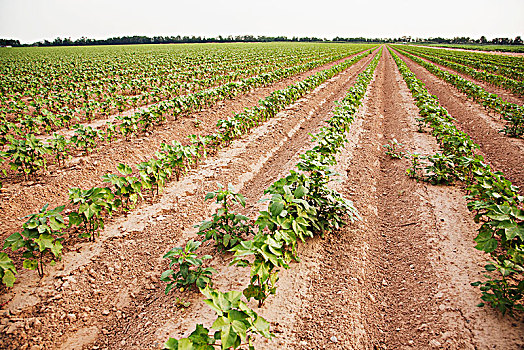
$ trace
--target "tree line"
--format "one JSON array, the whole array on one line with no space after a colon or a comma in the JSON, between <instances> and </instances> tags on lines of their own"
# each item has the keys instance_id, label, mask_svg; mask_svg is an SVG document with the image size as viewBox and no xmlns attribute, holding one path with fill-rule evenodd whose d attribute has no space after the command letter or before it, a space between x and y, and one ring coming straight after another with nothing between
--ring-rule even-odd
<instances>
[{"instance_id":1,"label":"tree line","mask_svg":"<svg viewBox=\"0 0 524 350\"><path fill-rule=\"evenodd\" d=\"M469 37L456 37L452 39L442 38L441 37L424 39L418 38L413 41L417 42L428 43L451 44L477 44L508 45L524 45L521 35L514 38L516 39L504 38L494 38L491 40L487 40L485 36L481 36L480 39L473 39Z\"/></svg>"},{"instance_id":2,"label":"tree line","mask_svg":"<svg viewBox=\"0 0 524 350\"><path fill-rule=\"evenodd\" d=\"M289 38L285 36L254 36L250 35L207 37L195 36L178 36L156 36L152 37L144 36L131 36L115 37L104 39L95 39L84 37L74 40L70 38L63 38L57 37L53 41L45 40L40 41L29 44L22 44L19 40L9 39L0 39L0 46L11 46L15 47L26 46L77 46L100 45L118 45L141 44L163 44L186 43L216 43L239 42L335 42L368 43L386 43L407 42L428 43L451 44L483 44L506 45L523 45L523 41L519 35L515 39L505 38L495 38L488 41L484 35L479 39L473 39L469 37L456 37L451 39L438 37L434 38L413 38L410 36L404 36L397 38L370 38L358 37L350 38L336 37L331 40L325 38L311 37L293 37Z\"/></svg>"}]
</instances>

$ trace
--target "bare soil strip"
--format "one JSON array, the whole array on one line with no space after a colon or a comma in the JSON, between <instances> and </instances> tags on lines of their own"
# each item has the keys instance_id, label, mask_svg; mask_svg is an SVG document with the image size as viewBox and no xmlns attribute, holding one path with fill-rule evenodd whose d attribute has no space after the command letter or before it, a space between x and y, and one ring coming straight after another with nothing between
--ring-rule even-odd
<instances>
[{"instance_id":1,"label":"bare soil strip","mask_svg":"<svg viewBox=\"0 0 524 350\"><path fill-rule=\"evenodd\" d=\"M520 192L524 194L524 140L507 137L498 132L502 129L502 124L487 114L483 107L473 101L469 100L465 94L461 93L451 85L438 78L408 58L397 52L406 63L409 68L426 86L429 92L439 98L440 103L456 120L455 124L461 130L469 134L473 141L480 146L480 152L488 163L496 170L502 171L508 179L520 188Z\"/></svg>"},{"instance_id":2,"label":"bare soil strip","mask_svg":"<svg viewBox=\"0 0 524 350\"><path fill-rule=\"evenodd\" d=\"M264 88L258 88L247 94L238 96L231 100L219 102L217 105L193 114L189 117L168 121L160 128L156 128L153 132L126 140L122 139L115 141L111 144L103 144L99 146L96 152L87 156L74 158L66 164L66 168L62 169L53 165L47 174L43 175L35 182L18 182L13 178L4 181L4 187L0 192L0 210L3 214L3 224L0 230L0 239L4 239L20 228L25 221L22 217L36 212L48 202L52 208L68 203L68 189L75 187L86 189L96 186L104 186L100 177L107 173L117 173L116 165L120 163L136 164L150 159L159 148L162 142L169 143L175 140L185 143L190 134L203 135L213 133L216 129L216 124L219 119L224 119L247 108L258 104L259 100L267 96L272 92L283 88L306 78L321 70L326 69L342 61L331 63L292 77ZM365 65L372 58L366 57L348 69L350 73ZM199 119L198 126L193 120Z\"/></svg>"}]
</instances>

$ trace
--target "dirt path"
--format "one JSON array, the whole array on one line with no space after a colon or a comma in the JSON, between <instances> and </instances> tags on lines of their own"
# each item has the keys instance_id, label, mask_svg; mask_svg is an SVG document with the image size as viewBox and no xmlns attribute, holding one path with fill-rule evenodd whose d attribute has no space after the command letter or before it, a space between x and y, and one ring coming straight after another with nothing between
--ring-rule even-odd
<instances>
[{"instance_id":1,"label":"dirt path","mask_svg":"<svg viewBox=\"0 0 524 350\"><path fill-rule=\"evenodd\" d=\"M490 84L486 82L477 80L468 75L454 70L445 66L436 63L422 57L416 56L420 58L420 59L435 65L441 69L453 74L456 74L463 78L472 82L480 86L485 90L490 93L496 94L501 98L511 103L522 105L524 104L524 96L521 96L498 86Z\"/></svg>"},{"instance_id":2,"label":"dirt path","mask_svg":"<svg viewBox=\"0 0 524 350\"><path fill-rule=\"evenodd\" d=\"M286 165L292 154L309 142L308 132L314 132L329 115L333 102L343 96L370 58L333 78L271 120L204 163L178 183L171 183L165 190L158 203L149 206L145 205L131 213L127 218L121 217L106 226L99 242L91 245L81 244L78 253L71 252L64 255L63 261L58 268L50 269L50 275L39 281L34 274L23 272L18 286L1 300L11 300L6 307L15 315L7 328L9 336L3 343L3 348L17 348L16 338L22 344L31 339L49 349L73 349L95 342L98 346L118 349L124 346L134 349L155 348L173 332L173 322L179 333L194 327L194 319L184 317L184 312L177 309L173 302L173 295L164 296L162 291L164 284L157 279L167 266L162 257L167 250L183 244L196 235L193 225L210 216L214 207L203 201L204 194L216 188L216 183L231 183L249 197L251 208L261 196L267 181L265 168L274 166L278 160L281 172L288 171L295 163ZM219 270L217 280L229 288L244 286L247 273L242 270L227 267L227 258L218 255L211 263ZM211 313L200 303L200 295L195 293L188 298L193 304L186 313L210 317ZM214 250L208 245L205 249L215 256ZM36 321L37 327L23 329Z\"/></svg>"},{"instance_id":3,"label":"dirt path","mask_svg":"<svg viewBox=\"0 0 524 350\"><path fill-rule=\"evenodd\" d=\"M238 96L231 100L223 101L212 107L175 121L170 120L161 127L155 128L152 132L132 138L128 141L121 139L115 141L111 144L105 143L100 145L95 153L81 157L76 157L69 161L63 169L51 165L48 174L40 176L39 181L19 182L13 177L4 180L4 186L0 192L0 211L3 215L3 223L0 229L0 239L4 239L21 227L25 220L21 219L25 216L36 212L48 202L52 208L68 204L68 192L70 188L76 187L87 189L96 186L105 186L100 177L105 174L117 172L116 167L119 163L136 164L150 159L159 149L162 142L171 143L174 139L187 144L187 137L192 134L199 135L212 134L216 129L216 124L219 119L224 119L251 106L258 105L258 101L276 90L282 89L307 77L321 70L326 69L343 61L340 60L283 80L270 86L256 89L247 94ZM353 72L364 66L372 58L366 57L348 69L348 72ZM195 125L196 118L200 122Z\"/></svg>"},{"instance_id":4,"label":"dirt path","mask_svg":"<svg viewBox=\"0 0 524 350\"><path fill-rule=\"evenodd\" d=\"M480 145L480 150L487 162L491 164L495 169L503 172L507 178L520 188L521 193L524 193L524 139L509 138L498 132L504 127L501 122L488 115L485 109L473 101L468 100L466 95L460 92L451 85L435 76L419 65L404 56L399 54L408 66L425 85L430 93L438 97L441 105L446 108L456 120L456 124L459 129L469 134L473 141Z\"/></svg>"}]
</instances>

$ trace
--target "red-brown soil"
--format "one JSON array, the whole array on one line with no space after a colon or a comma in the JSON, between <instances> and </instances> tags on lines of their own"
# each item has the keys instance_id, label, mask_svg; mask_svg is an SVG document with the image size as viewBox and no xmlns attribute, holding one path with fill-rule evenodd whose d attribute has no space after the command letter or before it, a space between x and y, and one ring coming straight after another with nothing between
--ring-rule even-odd
<instances>
[{"instance_id":1,"label":"red-brown soil","mask_svg":"<svg viewBox=\"0 0 524 350\"><path fill-rule=\"evenodd\" d=\"M269 298L262 308L249 304L272 323L275 339L257 341L257 349L517 349L524 346L524 327L521 321L502 316L490 308L477 308L479 291L468 284L477 280L487 257L473 248L476 225L466 208L461 187L432 186L406 177L407 160L393 160L385 156L383 145L393 138L402 142L404 151L431 154L438 148L432 136L417 132L415 119L418 111L389 53L385 51L356 120L348 133L349 140L335 169L343 176L333 186L354 202L363 219L323 239L315 238L299 246L300 262L281 272L276 295ZM293 168L301 152L312 147L308 133L316 132L329 117L335 101L343 96L369 58L331 79L284 111L199 165L180 181L170 183L154 204L143 203L126 217L118 217L108 224L95 244L78 244L79 252L67 252L58 266L48 268L48 274L41 280L32 272L23 271L15 287L0 298L2 309L0 349L159 349L168 337L187 336L198 322L210 326L214 314L203 302L200 294L174 292L165 297L159 276L168 266L162 255L170 249L197 237L194 225L209 217L216 207L202 201L206 192L216 189L216 183L231 184L248 198L246 213L252 217L265 204L257 203L267 185ZM231 256L218 253L208 241L201 252L213 255L209 263L219 271L214 275L215 287L221 290L242 289L247 283L249 270L227 266ZM175 307L175 296L182 296L192 304L186 310ZM127 150L144 149L148 141L145 137ZM200 120L214 118L212 109L198 114ZM192 127L188 118L185 127Z\"/></svg>"}]
</instances>

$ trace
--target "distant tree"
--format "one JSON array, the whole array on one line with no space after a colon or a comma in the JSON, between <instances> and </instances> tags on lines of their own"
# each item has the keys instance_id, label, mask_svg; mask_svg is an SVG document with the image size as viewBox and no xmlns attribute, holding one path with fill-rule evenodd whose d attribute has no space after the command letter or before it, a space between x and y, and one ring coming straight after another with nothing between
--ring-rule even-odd
<instances>
[{"instance_id":1,"label":"distant tree","mask_svg":"<svg viewBox=\"0 0 524 350\"><path fill-rule=\"evenodd\" d=\"M491 43L497 45L508 45L512 44L513 41L508 38L494 38Z\"/></svg>"},{"instance_id":2,"label":"distant tree","mask_svg":"<svg viewBox=\"0 0 524 350\"><path fill-rule=\"evenodd\" d=\"M480 44L484 44L488 43L488 42L485 36L481 36L480 39Z\"/></svg>"},{"instance_id":3,"label":"distant tree","mask_svg":"<svg viewBox=\"0 0 524 350\"><path fill-rule=\"evenodd\" d=\"M19 40L9 39L0 39L0 46L11 46L15 47L17 46L21 46L21 45Z\"/></svg>"},{"instance_id":4,"label":"distant tree","mask_svg":"<svg viewBox=\"0 0 524 350\"><path fill-rule=\"evenodd\" d=\"M514 45L522 45L524 44L523 41L520 36L518 36L514 39L513 44Z\"/></svg>"}]
</instances>

